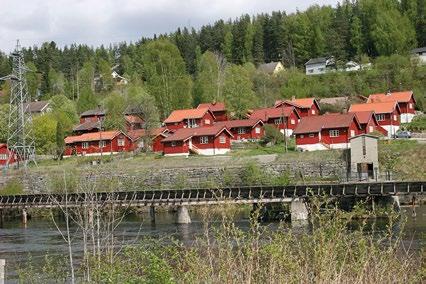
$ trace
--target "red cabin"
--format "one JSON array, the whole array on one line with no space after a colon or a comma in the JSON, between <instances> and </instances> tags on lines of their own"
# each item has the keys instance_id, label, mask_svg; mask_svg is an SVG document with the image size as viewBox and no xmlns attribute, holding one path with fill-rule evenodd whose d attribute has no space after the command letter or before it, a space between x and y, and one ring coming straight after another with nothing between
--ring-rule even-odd
<instances>
[{"instance_id":1,"label":"red cabin","mask_svg":"<svg viewBox=\"0 0 426 284\"><path fill-rule=\"evenodd\" d=\"M185 128L193 128L205 126L210 126L214 124L215 118L214 114L207 108L199 108L195 109L190 109L176 110L172 112L169 116L164 122L164 123L168 130L174 131L178 129Z\"/></svg>"},{"instance_id":2,"label":"red cabin","mask_svg":"<svg viewBox=\"0 0 426 284\"><path fill-rule=\"evenodd\" d=\"M125 115L126 128L127 130L128 131L140 129L142 129L144 124L144 121L140 116L136 115Z\"/></svg>"},{"instance_id":3,"label":"red cabin","mask_svg":"<svg viewBox=\"0 0 426 284\"><path fill-rule=\"evenodd\" d=\"M156 128L152 130L151 137L151 150L154 152L163 152L163 145L161 142L163 139L167 137L169 132L167 128L163 127L159 128ZM132 140L133 145L133 149L144 148L144 138L146 134L146 130L144 129L140 129L136 130L133 130L128 132L128 133Z\"/></svg>"},{"instance_id":4,"label":"red cabin","mask_svg":"<svg viewBox=\"0 0 426 284\"><path fill-rule=\"evenodd\" d=\"M296 128L294 132L296 139L296 148L299 149L309 151L316 150L337 149L350 148L349 138L362 133L358 118L352 113L347 113L345 114L330 114L319 116L306 117L302 118L299 124Z\"/></svg>"},{"instance_id":5,"label":"red cabin","mask_svg":"<svg viewBox=\"0 0 426 284\"><path fill-rule=\"evenodd\" d=\"M370 95L366 103L394 102L397 102L401 113L400 118L401 123L408 123L412 120L415 115L415 109L416 101L414 95L412 91L404 91L402 92L398 92L375 94Z\"/></svg>"},{"instance_id":6,"label":"red cabin","mask_svg":"<svg viewBox=\"0 0 426 284\"><path fill-rule=\"evenodd\" d=\"M6 166L8 163L8 159L9 161L9 165L13 164L18 161L17 158L17 156L11 151L9 151L9 150L6 143L0 143L0 166Z\"/></svg>"},{"instance_id":7,"label":"red cabin","mask_svg":"<svg viewBox=\"0 0 426 284\"><path fill-rule=\"evenodd\" d=\"M115 154L121 152L127 152L131 151L133 147L132 142L129 136L120 131L113 130L115 131L103 131L91 133L86 133L76 136L69 136L65 138L65 143L66 145L64 157L67 157L73 155L92 156L104 154Z\"/></svg>"},{"instance_id":8,"label":"red cabin","mask_svg":"<svg viewBox=\"0 0 426 284\"><path fill-rule=\"evenodd\" d=\"M106 113L104 110L100 109L93 109L84 112L80 114L80 123L83 123L89 121L93 121L91 122L103 120L105 117Z\"/></svg>"},{"instance_id":9,"label":"red cabin","mask_svg":"<svg viewBox=\"0 0 426 284\"><path fill-rule=\"evenodd\" d=\"M221 122L215 123L215 126L221 125L229 129L233 135L233 140L238 141L257 140L261 139L264 135L263 121L260 119L247 119L245 120L232 120Z\"/></svg>"},{"instance_id":10,"label":"red cabin","mask_svg":"<svg viewBox=\"0 0 426 284\"><path fill-rule=\"evenodd\" d=\"M374 111L378 124L386 130L388 134L388 138L395 134L398 130L400 126L400 115L401 113L398 104L395 102L385 102L383 103L374 103L358 104L354 104L350 106L349 112L354 113L365 111Z\"/></svg>"},{"instance_id":11,"label":"red cabin","mask_svg":"<svg viewBox=\"0 0 426 284\"><path fill-rule=\"evenodd\" d=\"M276 101L274 107L278 108L283 106L292 107L296 108L296 109L299 113L300 117L312 116L321 114L320 113L320 108L319 104L315 98L307 98L297 99L293 97L292 100L280 100Z\"/></svg>"},{"instance_id":12,"label":"red cabin","mask_svg":"<svg viewBox=\"0 0 426 284\"><path fill-rule=\"evenodd\" d=\"M298 123L300 119L300 116L297 110L293 107L277 107L275 108L269 108L257 109L253 111L250 115L250 119L258 119L262 120L265 124L275 125L281 132L286 134L286 136L291 136Z\"/></svg>"},{"instance_id":13,"label":"red cabin","mask_svg":"<svg viewBox=\"0 0 426 284\"><path fill-rule=\"evenodd\" d=\"M360 124L361 128L363 134L368 134L377 131L381 133L386 136L388 135L387 130L380 126L373 111L364 111L360 112L355 112L355 114Z\"/></svg>"},{"instance_id":14,"label":"red cabin","mask_svg":"<svg viewBox=\"0 0 426 284\"><path fill-rule=\"evenodd\" d=\"M215 155L224 154L230 151L231 138L233 138L232 133L225 127L219 125L217 126L190 128L185 128L179 129L174 133L161 141L164 146L164 154L168 156L187 155L191 153L202 155Z\"/></svg>"},{"instance_id":15,"label":"red cabin","mask_svg":"<svg viewBox=\"0 0 426 284\"><path fill-rule=\"evenodd\" d=\"M224 103L220 102L216 102L212 103L203 103L199 104L197 108L209 108L215 117L215 121L227 121L228 119L226 108Z\"/></svg>"}]
</instances>

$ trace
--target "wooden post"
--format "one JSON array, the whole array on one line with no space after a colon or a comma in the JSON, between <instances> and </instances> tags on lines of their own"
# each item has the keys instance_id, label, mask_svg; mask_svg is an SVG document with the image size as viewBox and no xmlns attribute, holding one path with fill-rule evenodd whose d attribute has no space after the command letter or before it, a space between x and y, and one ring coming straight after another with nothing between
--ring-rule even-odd
<instances>
[{"instance_id":1,"label":"wooden post","mask_svg":"<svg viewBox=\"0 0 426 284\"><path fill-rule=\"evenodd\" d=\"M5 282L5 263L6 263L5 259L0 259L0 284L4 284Z\"/></svg>"},{"instance_id":2,"label":"wooden post","mask_svg":"<svg viewBox=\"0 0 426 284\"><path fill-rule=\"evenodd\" d=\"M27 222L27 217L28 219L27 212L26 208L23 208L22 211L22 223L26 228Z\"/></svg>"},{"instance_id":3,"label":"wooden post","mask_svg":"<svg viewBox=\"0 0 426 284\"><path fill-rule=\"evenodd\" d=\"M411 203L412 209L412 217L416 217L415 202L416 204L416 198L413 194Z\"/></svg>"},{"instance_id":4,"label":"wooden post","mask_svg":"<svg viewBox=\"0 0 426 284\"><path fill-rule=\"evenodd\" d=\"M150 206L150 212L149 210L150 216L151 224L155 224L155 206L153 205Z\"/></svg>"}]
</instances>

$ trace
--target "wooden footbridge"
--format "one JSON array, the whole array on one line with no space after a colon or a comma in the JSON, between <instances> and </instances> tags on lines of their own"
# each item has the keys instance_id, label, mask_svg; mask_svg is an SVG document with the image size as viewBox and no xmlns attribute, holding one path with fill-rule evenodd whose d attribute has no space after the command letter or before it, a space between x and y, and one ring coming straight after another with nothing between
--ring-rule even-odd
<instances>
[{"instance_id":1,"label":"wooden footbridge","mask_svg":"<svg viewBox=\"0 0 426 284\"><path fill-rule=\"evenodd\" d=\"M333 197L346 197L357 196L361 197L376 196L425 195L425 181L415 181L413 182L385 182L338 184L321 184L286 186L255 186L212 188L184 189L153 190L87 193L52 194L36 194L5 196L0 196L0 209L15 208L41 208L72 207L81 206L88 202L102 204L113 204L125 206L173 206L210 205L226 203L245 204L290 202L295 199L308 199L316 196Z\"/></svg>"}]
</instances>

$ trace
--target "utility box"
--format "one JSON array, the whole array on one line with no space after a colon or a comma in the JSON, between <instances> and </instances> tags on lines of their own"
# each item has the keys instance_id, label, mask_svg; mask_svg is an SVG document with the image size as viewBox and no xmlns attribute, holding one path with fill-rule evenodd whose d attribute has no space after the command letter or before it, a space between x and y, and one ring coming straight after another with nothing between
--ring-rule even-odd
<instances>
[{"instance_id":1,"label":"utility box","mask_svg":"<svg viewBox=\"0 0 426 284\"><path fill-rule=\"evenodd\" d=\"M367 134L364 134L356 136L350 138L350 154L351 176L356 176L360 180L364 180L377 179L379 171L378 152L378 138L379 137Z\"/></svg>"}]
</instances>

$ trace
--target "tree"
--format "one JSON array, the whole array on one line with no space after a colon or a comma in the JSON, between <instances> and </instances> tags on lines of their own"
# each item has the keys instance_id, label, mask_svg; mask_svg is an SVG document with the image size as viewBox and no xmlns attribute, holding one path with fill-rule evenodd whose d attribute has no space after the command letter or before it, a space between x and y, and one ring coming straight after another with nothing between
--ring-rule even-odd
<instances>
[{"instance_id":1,"label":"tree","mask_svg":"<svg viewBox=\"0 0 426 284\"><path fill-rule=\"evenodd\" d=\"M263 25L261 21L257 20L254 24L253 45L252 50L253 60L256 65L258 65L264 62L264 50L263 42L264 38Z\"/></svg>"},{"instance_id":2,"label":"tree","mask_svg":"<svg viewBox=\"0 0 426 284\"><path fill-rule=\"evenodd\" d=\"M191 107L192 99L192 80L186 72L185 64L176 46L166 39L160 39L160 40L149 42L143 45L142 49L143 53L144 76L146 80L146 84L150 93L154 95L162 117L168 116L173 109L184 108Z\"/></svg>"},{"instance_id":3,"label":"tree","mask_svg":"<svg viewBox=\"0 0 426 284\"><path fill-rule=\"evenodd\" d=\"M223 93L227 106L233 115L238 118L245 118L249 108L255 106L257 101L253 91L253 84L250 77L249 72L246 68L238 65L230 64L226 69L226 74L225 76Z\"/></svg>"},{"instance_id":4,"label":"tree","mask_svg":"<svg viewBox=\"0 0 426 284\"><path fill-rule=\"evenodd\" d=\"M61 123L61 126L64 132L70 132L75 124L78 122L79 115L77 113L75 102L69 99L64 95L58 95L50 98L50 105L52 108L52 113L57 121Z\"/></svg>"},{"instance_id":5,"label":"tree","mask_svg":"<svg viewBox=\"0 0 426 284\"><path fill-rule=\"evenodd\" d=\"M102 124L102 128L106 130L120 130L125 131L126 129L125 119L123 114L125 110L126 106L125 100L123 96L116 92L111 93L104 101L103 105L107 112L106 118Z\"/></svg>"},{"instance_id":6,"label":"tree","mask_svg":"<svg viewBox=\"0 0 426 284\"><path fill-rule=\"evenodd\" d=\"M9 104L0 104L0 141L1 143L5 143L7 142L8 134L8 126L9 108Z\"/></svg>"},{"instance_id":7,"label":"tree","mask_svg":"<svg viewBox=\"0 0 426 284\"><path fill-rule=\"evenodd\" d=\"M97 101L90 86L86 86L81 89L80 96L77 101L77 111L80 113L85 111L96 107L97 105Z\"/></svg>"},{"instance_id":8,"label":"tree","mask_svg":"<svg viewBox=\"0 0 426 284\"><path fill-rule=\"evenodd\" d=\"M220 71L218 67L218 56L210 51L206 51L201 57L200 62L197 68L196 78L194 84L194 105L204 102L214 102L217 98L218 90L221 86L218 83L218 77Z\"/></svg>"},{"instance_id":9,"label":"tree","mask_svg":"<svg viewBox=\"0 0 426 284\"><path fill-rule=\"evenodd\" d=\"M355 55L358 59L361 57L363 49L363 40L361 27L361 23L360 19L356 16L354 16L351 23L350 32L351 35L350 40L350 54L353 58Z\"/></svg>"},{"instance_id":10,"label":"tree","mask_svg":"<svg viewBox=\"0 0 426 284\"><path fill-rule=\"evenodd\" d=\"M32 70L26 72L26 79L27 83L28 93L32 99L35 99L37 95L37 92L39 88L40 80L37 72L37 68L33 62L27 62L26 65L29 70Z\"/></svg>"},{"instance_id":11,"label":"tree","mask_svg":"<svg viewBox=\"0 0 426 284\"><path fill-rule=\"evenodd\" d=\"M114 80L112 76L112 72L111 67L109 62L104 59L100 59L98 63L98 71L100 78L101 83L100 90L103 91L108 91L112 90L115 84L114 85Z\"/></svg>"},{"instance_id":12,"label":"tree","mask_svg":"<svg viewBox=\"0 0 426 284\"><path fill-rule=\"evenodd\" d=\"M62 160L63 158L63 156L65 144L64 137L65 139L64 130L61 121L58 121L56 127L56 153L57 159Z\"/></svg>"},{"instance_id":13,"label":"tree","mask_svg":"<svg viewBox=\"0 0 426 284\"><path fill-rule=\"evenodd\" d=\"M33 118L32 122L32 126L35 140L35 144L36 150L38 154L48 154L52 155L56 154L56 126L57 122L53 114L48 113L46 114L40 115Z\"/></svg>"}]
</instances>

